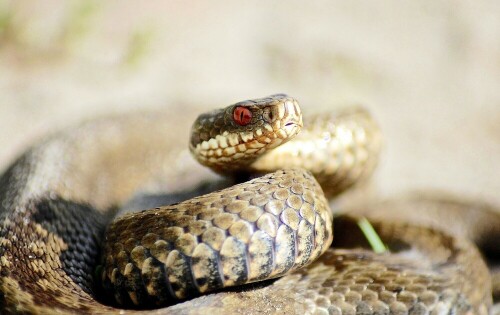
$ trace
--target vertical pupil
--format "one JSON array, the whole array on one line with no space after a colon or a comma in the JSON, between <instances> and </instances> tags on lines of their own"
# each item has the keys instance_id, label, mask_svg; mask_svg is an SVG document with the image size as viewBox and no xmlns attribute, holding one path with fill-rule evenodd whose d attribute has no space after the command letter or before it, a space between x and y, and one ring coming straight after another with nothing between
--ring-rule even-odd
<instances>
[{"instance_id":1,"label":"vertical pupil","mask_svg":"<svg viewBox=\"0 0 500 315\"><path fill-rule=\"evenodd\" d=\"M247 109L243 107L236 107L233 113L233 118L235 122L239 125L244 126L250 123L250 122L252 118L252 113Z\"/></svg>"}]
</instances>

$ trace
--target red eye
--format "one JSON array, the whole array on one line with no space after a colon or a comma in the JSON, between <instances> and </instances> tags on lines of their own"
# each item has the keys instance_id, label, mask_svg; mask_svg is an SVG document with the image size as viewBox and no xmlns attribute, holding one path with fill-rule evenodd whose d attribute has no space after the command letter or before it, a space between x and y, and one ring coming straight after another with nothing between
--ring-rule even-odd
<instances>
[{"instance_id":1,"label":"red eye","mask_svg":"<svg viewBox=\"0 0 500 315\"><path fill-rule=\"evenodd\" d=\"M244 126L249 124L252 118L252 114L250 110L248 108L239 106L235 108L233 112L233 118L236 123L241 126Z\"/></svg>"}]
</instances>

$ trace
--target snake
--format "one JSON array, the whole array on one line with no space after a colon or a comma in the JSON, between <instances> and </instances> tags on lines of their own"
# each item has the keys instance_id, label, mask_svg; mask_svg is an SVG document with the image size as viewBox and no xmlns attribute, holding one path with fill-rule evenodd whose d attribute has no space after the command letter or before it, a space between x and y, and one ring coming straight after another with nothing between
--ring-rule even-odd
<instances>
[{"instance_id":1,"label":"snake","mask_svg":"<svg viewBox=\"0 0 500 315\"><path fill-rule=\"evenodd\" d=\"M493 210L475 208L475 223L465 213L471 206L419 199L359 206L358 212L338 214L330 199L366 183L378 164L382 143L381 129L366 110L358 107L304 118L297 100L285 94L276 94L268 97L244 101L194 117L181 106L177 110L185 115L174 115L174 109L135 113L95 119L43 139L20 156L0 177L0 307L2 314L208 314L477 314L487 314L492 302L492 285L490 273L481 253L473 242L489 241L493 248L498 247L493 235L499 235L500 220ZM374 253L356 226L359 216L368 217L391 252ZM463 228L452 230L449 217L463 218ZM404 213L417 209L409 219ZM186 126L194 119L191 131ZM330 247L333 238L338 246Z\"/></svg>"}]
</instances>

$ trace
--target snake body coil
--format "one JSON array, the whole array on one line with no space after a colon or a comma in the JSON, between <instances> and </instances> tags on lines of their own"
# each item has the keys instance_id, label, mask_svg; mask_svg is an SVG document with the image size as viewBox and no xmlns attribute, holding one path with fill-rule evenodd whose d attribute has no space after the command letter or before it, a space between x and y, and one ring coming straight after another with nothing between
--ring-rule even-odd
<instances>
[{"instance_id":1,"label":"snake body coil","mask_svg":"<svg viewBox=\"0 0 500 315\"><path fill-rule=\"evenodd\" d=\"M331 219L327 202L319 186L311 175L297 170L277 172L227 189L203 196L172 206L162 207L152 211L130 214L113 223L110 227L104 248L108 255L106 259L105 286L112 287L120 304L130 301L137 305L165 305L171 297L182 299L197 293L203 293L224 287L238 285L281 276L313 261L328 248L332 240Z\"/></svg>"},{"instance_id":2,"label":"snake body coil","mask_svg":"<svg viewBox=\"0 0 500 315\"><path fill-rule=\"evenodd\" d=\"M324 195L336 195L371 173L377 161L380 144L379 129L366 112L357 109L303 121L297 101L285 95L275 95L267 98L242 102L198 117L189 136L185 133L184 122L168 113L142 114L98 120L47 139L24 154L0 179L0 269L0 309L7 313L137 313L139 307L150 308L170 305L176 299L184 299L231 286L280 277L272 283L256 284L250 289L216 292L168 307L147 311L154 314L242 313L381 314L486 314L491 301L491 287L488 271L475 246L464 238L406 223L373 221L375 228L395 253L378 255L364 249L334 250L329 247L333 236L331 211ZM183 193L201 182L221 179L193 162L184 149L188 146L195 159L221 174L268 174L228 188L167 206L120 215L107 226L112 215L135 195L140 197ZM362 245L354 230L338 232L353 222L346 219L335 221L335 237L349 247Z\"/></svg>"}]
</instances>

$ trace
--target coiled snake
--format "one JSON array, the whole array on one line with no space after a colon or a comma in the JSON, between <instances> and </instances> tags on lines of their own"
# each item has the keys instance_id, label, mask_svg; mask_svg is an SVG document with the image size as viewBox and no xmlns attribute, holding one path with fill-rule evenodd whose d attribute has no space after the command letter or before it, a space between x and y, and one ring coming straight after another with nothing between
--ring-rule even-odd
<instances>
[{"instance_id":1,"label":"coiled snake","mask_svg":"<svg viewBox=\"0 0 500 315\"><path fill-rule=\"evenodd\" d=\"M266 98L242 102L199 116L194 123L189 142L190 151L197 160L220 174L231 174L238 180L250 177L249 181L198 197L193 195L227 186L227 182L193 162L182 139L188 139L181 119L168 112L130 115L96 120L46 139L19 158L0 179L0 243L0 306L3 313L72 313L121 314L141 312L141 308L152 314L205 314L209 312L255 314L486 314L491 302L491 281L487 268L475 246L464 237L396 220L380 222L373 213L373 224L394 253L376 254L363 248L355 229L338 232L353 223L349 216L335 221L335 237L356 249L331 249L332 232L332 214L325 196L335 195L370 175L377 161L381 142L379 129L366 112L360 109L315 117L303 122L300 108L296 100L285 95L274 95ZM499 218L490 212L488 230L497 233ZM144 208L153 203L152 210L127 212L131 209ZM218 184L194 185L209 180ZM188 201L156 207L184 199ZM107 226L117 212L122 212Z\"/></svg>"}]
</instances>

